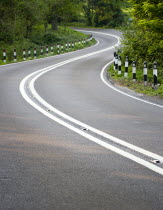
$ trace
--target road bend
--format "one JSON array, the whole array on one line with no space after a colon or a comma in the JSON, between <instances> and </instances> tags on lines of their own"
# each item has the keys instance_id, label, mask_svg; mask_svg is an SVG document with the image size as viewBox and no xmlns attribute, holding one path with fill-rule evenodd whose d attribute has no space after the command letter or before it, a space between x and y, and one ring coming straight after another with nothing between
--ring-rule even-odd
<instances>
[{"instance_id":1,"label":"road bend","mask_svg":"<svg viewBox=\"0 0 163 210\"><path fill-rule=\"evenodd\" d=\"M163 103L160 99L148 98L120 86L114 86L108 81L106 76L107 64L112 62L114 49L119 43L119 33L113 30L94 30L85 33L91 33L98 41L95 46L78 51L42 59L0 66L0 191L0 209L74 209L109 209L134 209L162 209L163 203Z\"/></svg>"}]
</instances>

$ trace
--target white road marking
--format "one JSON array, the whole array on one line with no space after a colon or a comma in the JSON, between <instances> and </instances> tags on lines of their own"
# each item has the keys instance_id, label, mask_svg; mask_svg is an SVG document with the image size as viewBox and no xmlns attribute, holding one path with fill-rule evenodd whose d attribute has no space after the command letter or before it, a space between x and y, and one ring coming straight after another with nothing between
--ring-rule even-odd
<instances>
[{"instance_id":1,"label":"white road marking","mask_svg":"<svg viewBox=\"0 0 163 210\"><path fill-rule=\"evenodd\" d=\"M114 62L115 61L110 61L112 62L107 63L103 68L100 75L101 79L107 86L116 91L124 95L137 100L151 105L156 106L160 108L163 108L163 105L158 105L160 104L153 103L149 101L144 100L128 94L114 87L110 84L109 85L108 81L106 81L104 77L104 73L108 66Z\"/></svg>"},{"instance_id":2,"label":"white road marking","mask_svg":"<svg viewBox=\"0 0 163 210\"><path fill-rule=\"evenodd\" d=\"M61 116L70 121L82 127L86 128L91 131L100 135L108 139L109 139L114 142L126 147L142 154L146 156L150 157L154 159L158 159L162 161L163 161L163 157L156 154L143 149L139 147L133 145L115 137L105 133L88 125L77 120L69 116L55 108L49 104L42 98L41 97L36 91L34 87L34 84L36 80L44 74L47 73L48 69L46 72L42 72L36 76L30 81L29 88L31 91L31 92L35 97L38 101L50 110ZM57 65L56 67L52 69L54 69L58 67ZM30 74L29 77L31 76Z\"/></svg>"},{"instance_id":3,"label":"white road marking","mask_svg":"<svg viewBox=\"0 0 163 210\"><path fill-rule=\"evenodd\" d=\"M34 84L37 79L44 74L66 64L94 55L114 48L114 46L112 47L82 56L77 57L54 65L47 68L42 69L31 74L24 78L20 84L19 88L22 95L25 100L35 108L43 114L51 119L68 128L75 132L92 141L104 147L125 157L150 169L155 172L160 174L163 175L163 169L155 165L136 156L124 151L101 140L83 131L82 131L66 122L56 117L47 111L42 108L30 98L25 91L26 83L32 76L32 79L29 84L29 87L32 93L37 100L49 109L64 118L69 120L70 121L88 129L112 141L129 148L146 156L163 161L163 157L143 149L128 143L122 140L105 133L96 129L77 120L67 115L53 107L41 98L34 88Z\"/></svg>"},{"instance_id":4,"label":"white road marking","mask_svg":"<svg viewBox=\"0 0 163 210\"><path fill-rule=\"evenodd\" d=\"M139 101L155 106L162 108L163 108L163 105L158 105L160 104L153 103L149 101L141 99L126 93L114 87L110 84L104 79L104 73L107 67L113 63L115 61L113 60L111 61L104 66L102 70L100 75L102 80L107 86L120 93L127 96ZM113 35L104 33L101 32L87 31L88 32L100 34L107 35L105 36L110 35L108 36L112 35L111 36ZM113 36L118 39L118 42L116 46L119 46L120 44L120 40L122 39L118 36ZM78 30L81 31L86 31L84 30Z\"/></svg>"}]
</instances>

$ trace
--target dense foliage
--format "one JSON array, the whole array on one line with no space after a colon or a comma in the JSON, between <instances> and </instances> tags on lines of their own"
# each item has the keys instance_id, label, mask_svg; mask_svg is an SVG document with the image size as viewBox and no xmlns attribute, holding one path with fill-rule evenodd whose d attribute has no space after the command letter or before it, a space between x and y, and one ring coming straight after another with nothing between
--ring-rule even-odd
<instances>
[{"instance_id":1,"label":"dense foliage","mask_svg":"<svg viewBox=\"0 0 163 210\"><path fill-rule=\"evenodd\" d=\"M163 67L163 4L162 0L130 0L132 7L133 22L130 26L125 28L124 33L124 38L123 56L128 55L131 59L139 61L138 62L138 64L142 64L144 60L151 62L158 61L160 67L160 74L163 74L163 70L162 72L161 70Z\"/></svg>"},{"instance_id":2,"label":"dense foliage","mask_svg":"<svg viewBox=\"0 0 163 210\"><path fill-rule=\"evenodd\" d=\"M35 26L44 24L46 30L48 24L52 24L52 29L57 29L58 22L64 22L71 21L76 16L77 12L75 5L76 4L77 6L78 0L30 0L26 1L22 0L0 0L0 17L1 15L0 24L0 40L9 43L13 43L14 41L26 38L30 38L31 35Z\"/></svg>"},{"instance_id":3,"label":"dense foliage","mask_svg":"<svg viewBox=\"0 0 163 210\"><path fill-rule=\"evenodd\" d=\"M58 30L58 24L62 23L64 25L69 22L79 21L81 20L86 21L89 26L112 26L112 27L120 25L123 21L123 15L119 3L121 0L66 0L27 0L29 1L21 0L1 0L0 3L0 41L11 44L16 41L26 38L26 39L30 39L33 32L33 29L37 26L44 25L45 31L50 23L52 30Z\"/></svg>"},{"instance_id":4,"label":"dense foliage","mask_svg":"<svg viewBox=\"0 0 163 210\"><path fill-rule=\"evenodd\" d=\"M94 27L101 26L105 26L114 27L119 26L123 23L124 17L124 15L120 7L121 0L85 0L84 3L83 7L85 16L86 18L87 25L92 26L96 26Z\"/></svg>"},{"instance_id":5,"label":"dense foliage","mask_svg":"<svg viewBox=\"0 0 163 210\"><path fill-rule=\"evenodd\" d=\"M0 0L0 46L5 48L6 44L11 45L15 45L17 42L25 44L31 42L35 45L41 45L60 41L60 37L53 32L58 30L58 25L67 25L67 23L84 22L86 26L101 27L115 27L123 25L123 26L127 23L124 29L124 39L123 56L128 55L131 60L137 60L139 64L146 60L152 62L156 59L163 68L163 61L162 57L163 47L163 4L162 0L27 0L29 1L21 0ZM129 8L130 11L128 16L123 12ZM128 21L130 17L133 21ZM51 26L51 30L49 30L49 25Z\"/></svg>"}]
</instances>

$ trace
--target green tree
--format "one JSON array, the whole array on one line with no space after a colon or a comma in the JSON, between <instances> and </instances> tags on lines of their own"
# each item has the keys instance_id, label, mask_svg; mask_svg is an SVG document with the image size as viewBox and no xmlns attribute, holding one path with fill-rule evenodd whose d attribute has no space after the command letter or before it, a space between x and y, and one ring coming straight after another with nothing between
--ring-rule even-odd
<instances>
[{"instance_id":1,"label":"green tree","mask_svg":"<svg viewBox=\"0 0 163 210\"><path fill-rule=\"evenodd\" d=\"M83 7L86 19L86 21L88 25L97 27L98 26L106 26L113 27L121 25L124 19L124 18L120 5L121 0L85 0Z\"/></svg>"},{"instance_id":2,"label":"green tree","mask_svg":"<svg viewBox=\"0 0 163 210\"><path fill-rule=\"evenodd\" d=\"M135 56L140 63L141 61L145 59L150 61L152 62L156 59L159 61L160 65L163 65L162 57L163 47L163 4L162 0L129 0L132 4L132 13L134 18L133 22L133 26L124 32L124 45L125 43L124 51L133 57Z\"/></svg>"},{"instance_id":3,"label":"green tree","mask_svg":"<svg viewBox=\"0 0 163 210\"><path fill-rule=\"evenodd\" d=\"M18 11L20 15L21 21L22 19L22 24L24 27L24 32L25 32L24 36L27 38L29 37L31 33L33 28L37 25L42 24L45 18L43 17L45 17L46 5L44 1L42 0L30 0L26 1L20 1L18 7Z\"/></svg>"},{"instance_id":4,"label":"green tree","mask_svg":"<svg viewBox=\"0 0 163 210\"><path fill-rule=\"evenodd\" d=\"M58 28L58 24L61 23L71 22L73 19L77 17L77 15L79 4L77 4L81 1L77 0L48 0L48 10L46 18L49 23L51 24L52 28L52 30L57 30Z\"/></svg>"},{"instance_id":5,"label":"green tree","mask_svg":"<svg viewBox=\"0 0 163 210\"><path fill-rule=\"evenodd\" d=\"M13 0L1 0L0 3L0 17L1 15L0 22L0 40L2 40L6 42L12 42L12 41L14 37L14 29L16 20L15 9L15 4Z\"/></svg>"},{"instance_id":6,"label":"green tree","mask_svg":"<svg viewBox=\"0 0 163 210\"><path fill-rule=\"evenodd\" d=\"M24 37L28 37L29 33L31 33L34 26L40 23L43 19L43 0L30 0L26 1L22 0L1 0L0 3L0 13L1 17L0 22L0 39L6 42L11 42L11 43L22 38L23 39Z\"/></svg>"}]
</instances>

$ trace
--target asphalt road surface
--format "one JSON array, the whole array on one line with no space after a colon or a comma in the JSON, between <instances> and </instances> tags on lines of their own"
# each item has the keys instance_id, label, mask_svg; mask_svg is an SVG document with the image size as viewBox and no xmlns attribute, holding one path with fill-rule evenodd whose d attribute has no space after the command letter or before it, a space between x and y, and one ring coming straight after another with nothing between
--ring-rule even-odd
<instances>
[{"instance_id":1,"label":"asphalt road surface","mask_svg":"<svg viewBox=\"0 0 163 210\"><path fill-rule=\"evenodd\" d=\"M121 35L113 30L97 30L91 33L98 41L97 45L90 48L75 52L43 59L2 66L0 66L0 210L8 209L21 210L26 209L33 210L38 209L75 210L79 209L86 210L122 210L163 209L163 104L161 100L148 98L122 87L114 86L107 80L105 65L113 60L114 47L118 42L117 37L106 34Z\"/></svg>"}]
</instances>

